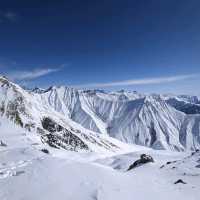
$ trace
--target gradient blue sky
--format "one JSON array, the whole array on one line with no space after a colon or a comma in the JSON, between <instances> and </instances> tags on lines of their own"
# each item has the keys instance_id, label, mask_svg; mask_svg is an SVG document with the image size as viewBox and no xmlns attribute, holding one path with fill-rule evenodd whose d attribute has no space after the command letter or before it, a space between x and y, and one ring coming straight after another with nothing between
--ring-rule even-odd
<instances>
[{"instance_id":1,"label":"gradient blue sky","mask_svg":"<svg viewBox=\"0 0 200 200\"><path fill-rule=\"evenodd\" d=\"M0 2L0 73L6 75L18 83L31 87L35 86L46 87L53 85L64 85L88 88L105 88L108 90L117 90L121 89L136 90L143 92L181 93L200 94L200 1L196 0L95 0L61 0L57 1L19 0L9 0Z\"/></svg>"}]
</instances>

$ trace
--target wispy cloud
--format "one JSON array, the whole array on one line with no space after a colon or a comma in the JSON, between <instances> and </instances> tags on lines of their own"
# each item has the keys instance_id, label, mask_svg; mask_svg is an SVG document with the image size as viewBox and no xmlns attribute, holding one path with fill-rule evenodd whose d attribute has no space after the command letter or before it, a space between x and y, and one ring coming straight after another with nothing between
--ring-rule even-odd
<instances>
[{"instance_id":1,"label":"wispy cloud","mask_svg":"<svg viewBox=\"0 0 200 200\"><path fill-rule=\"evenodd\" d=\"M175 76L159 77L146 78L140 79L135 79L119 81L115 82L99 83L92 83L80 85L75 85L71 87L86 88L102 88L109 87L122 86L139 85L155 84L168 83L184 80L193 78L199 76L198 74L190 74L186 75L177 75Z\"/></svg>"},{"instance_id":2,"label":"wispy cloud","mask_svg":"<svg viewBox=\"0 0 200 200\"><path fill-rule=\"evenodd\" d=\"M7 12L3 11L0 11L0 23L3 22L7 22L5 21L12 22L13 22L17 20L18 16L17 14L11 11L5 11Z\"/></svg>"},{"instance_id":3,"label":"wispy cloud","mask_svg":"<svg viewBox=\"0 0 200 200\"><path fill-rule=\"evenodd\" d=\"M63 68L61 67L57 68L47 68L39 69L35 69L31 71L23 71L21 70L17 71L13 71L7 74L7 76L11 79L15 81L21 81L32 80L46 75L60 71Z\"/></svg>"}]
</instances>

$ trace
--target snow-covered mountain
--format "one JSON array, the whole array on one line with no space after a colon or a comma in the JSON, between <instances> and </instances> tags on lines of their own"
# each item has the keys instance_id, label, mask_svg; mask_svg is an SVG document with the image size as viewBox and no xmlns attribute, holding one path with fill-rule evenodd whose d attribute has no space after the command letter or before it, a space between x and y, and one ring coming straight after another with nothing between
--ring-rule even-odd
<instances>
[{"instance_id":1,"label":"snow-covered mountain","mask_svg":"<svg viewBox=\"0 0 200 200\"><path fill-rule=\"evenodd\" d=\"M92 199L105 200L116 199L114 200L151 199L176 200L199 199L200 191L200 184L199 180L200 170L199 150L192 152L179 152L166 150L188 150L198 148L200 143L199 134L200 114L187 114L178 110L167 101L176 97L178 102L184 102L199 106L199 104L176 96L162 95L146 95L123 91L109 93L98 90L77 90L65 87L52 87L46 90L38 88L32 91L26 90L4 78L0 76L0 199L11 200L20 200L24 199L33 200L47 200L64 199L87 200ZM137 162L142 155L151 156L155 162L142 164L131 170L127 171L133 163ZM153 149L168 149L161 151ZM148 148L143 146L153 147Z\"/></svg>"},{"instance_id":2,"label":"snow-covered mountain","mask_svg":"<svg viewBox=\"0 0 200 200\"><path fill-rule=\"evenodd\" d=\"M200 101L198 97L197 96L181 95L175 96L173 95L169 96L165 95L164 98L168 104L169 104L178 110L187 114L200 114Z\"/></svg>"},{"instance_id":3,"label":"snow-covered mountain","mask_svg":"<svg viewBox=\"0 0 200 200\"><path fill-rule=\"evenodd\" d=\"M119 148L123 148L121 143L111 138L115 138L126 143L142 145L156 149L187 150L200 148L200 116L197 111L199 109L192 109L200 106L198 98L184 95L146 95L135 92L117 91L119 92L107 92L100 90L78 90L66 87L51 87L46 90L37 89L32 91L28 91L2 77L0 79L0 107L1 114L15 121L16 123L30 131L37 131L41 136L43 141L57 148L93 150L97 148L114 151ZM193 107L187 111L183 110L183 101L184 105L190 105Z\"/></svg>"},{"instance_id":4,"label":"snow-covered mountain","mask_svg":"<svg viewBox=\"0 0 200 200\"><path fill-rule=\"evenodd\" d=\"M70 119L65 117L62 113L58 112L51 106L44 101L43 96L37 93L24 90L19 86L9 81L6 78L2 77L0 79L0 113L1 115L0 122L5 118L9 119L22 128L30 132L34 132L41 137L42 142L48 144L53 147L58 148L62 148L67 150L80 151L108 151L113 152L122 150L126 145L115 139L107 136L100 135L92 131L86 129Z\"/></svg>"}]
</instances>

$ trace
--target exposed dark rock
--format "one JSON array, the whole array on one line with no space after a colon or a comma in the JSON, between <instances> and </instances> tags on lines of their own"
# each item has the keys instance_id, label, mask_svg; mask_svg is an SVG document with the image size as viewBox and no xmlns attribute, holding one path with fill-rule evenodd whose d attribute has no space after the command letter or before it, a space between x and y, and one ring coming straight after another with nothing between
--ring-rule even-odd
<instances>
[{"instance_id":1,"label":"exposed dark rock","mask_svg":"<svg viewBox=\"0 0 200 200\"><path fill-rule=\"evenodd\" d=\"M15 115L15 123L21 126L22 127L23 127L23 123L18 113L18 111Z\"/></svg>"},{"instance_id":2,"label":"exposed dark rock","mask_svg":"<svg viewBox=\"0 0 200 200\"><path fill-rule=\"evenodd\" d=\"M134 168L142 165L146 163L153 162L154 162L154 159L149 155L143 154L139 157L141 158L137 160L131 165L130 166L127 171L128 171Z\"/></svg>"},{"instance_id":3,"label":"exposed dark rock","mask_svg":"<svg viewBox=\"0 0 200 200\"><path fill-rule=\"evenodd\" d=\"M39 88L40 87L36 87L30 91L36 93L41 94L45 92L45 89ZM27 90L27 89L26 88L26 90Z\"/></svg>"},{"instance_id":4,"label":"exposed dark rock","mask_svg":"<svg viewBox=\"0 0 200 200\"><path fill-rule=\"evenodd\" d=\"M25 173L25 171L21 170L22 171L17 171L12 174L12 176L18 176Z\"/></svg>"},{"instance_id":5,"label":"exposed dark rock","mask_svg":"<svg viewBox=\"0 0 200 200\"><path fill-rule=\"evenodd\" d=\"M199 149L197 149L191 153L191 157L192 156L199 153L200 151Z\"/></svg>"},{"instance_id":6,"label":"exposed dark rock","mask_svg":"<svg viewBox=\"0 0 200 200\"><path fill-rule=\"evenodd\" d=\"M164 168L165 165L163 165L159 168L161 169Z\"/></svg>"},{"instance_id":7,"label":"exposed dark rock","mask_svg":"<svg viewBox=\"0 0 200 200\"><path fill-rule=\"evenodd\" d=\"M7 144L2 141L0 141L0 146L5 147L7 147Z\"/></svg>"},{"instance_id":8,"label":"exposed dark rock","mask_svg":"<svg viewBox=\"0 0 200 200\"><path fill-rule=\"evenodd\" d=\"M200 112L200 105L198 104L191 103L187 103L183 101L178 101L177 99L173 98L174 99L170 99L166 101L167 103L176 109L180 111L185 113L186 114L199 114Z\"/></svg>"},{"instance_id":9,"label":"exposed dark rock","mask_svg":"<svg viewBox=\"0 0 200 200\"><path fill-rule=\"evenodd\" d=\"M199 168L200 168L200 164L199 164L194 167Z\"/></svg>"},{"instance_id":10,"label":"exposed dark rock","mask_svg":"<svg viewBox=\"0 0 200 200\"><path fill-rule=\"evenodd\" d=\"M192 152L191 155L191 156L195 155L196 152Z\"/></svg>"},{"instance_id":11,"label":"exposed dark rock","mask_svg":"<svg viewBox=\"0 0 200 200\"><path fill-rule=\"evenodd\" d=\"M2 105L0 105L0 112L2 116L5 112L5 102L2 102Z\"/></svg>"},{"instance_id":12,"label":"exposed dark rock","mask_svg":"<svg viewBox=\"0 0 200 200\"><path fill-rule=\"evenodd\" d=\"M47 154L49 154L49 150L45 149L41 149L41 151Z\"/></svg>"},{"instance_id":13,"label":"exposed dark rock","mask_svg":"<svg viewBox=\"0 0 200 200\"><path fill-rule=\"evenodd\" d=\"M29 124L25 124L24 128L29 131L30 131L35 128L35 124L33 123L27 123Z\"/></svg>"},{"instance_id":14,"label":"exposed dark rock","mask_svg":"<svg viewBox=\"0 0 200 200\"><path fill-rule=\"evenodd\" d=\"M63 127L58 124L49 118L48 117L44 117L46 118L43 118L42 123L43 128L48 131L51 132L59 132L63 130Z\"/></svg>"},{"instance_id":15,"label":"exposed dark rock","mask_svg":"<svg viewBox=\"0 0 200 200\"><path fill-rule=\"evenodd\" d=\"M35 146L40 144L36 142L31 144L31 145Z\"/></svg>"},{"instance_id":16,"label":"exposed dark rock","mask_svg":"<svg viewBox=\"0 0 200 200\"><path fill-rule=\"evenodd\" d=\"M180 184L178 183L186 184L188 184L181 179L179 179L175 182L173 183L176 184Z\"/></svg>"},{"instance_id":17,"label":"exposed dark rock","mask_svg":"<svg viewBox=\"0 0 200 200\"><path fill-rule=\"evenodd\" d=\"M83 138L88 141L99 146L104 147L104 148L109 150L113 148L111 147L117 148L115 149L119 149L119 147L105 139L103 140L98 140L94 137L93 136L88 134L89 135L81 133L82 138Z\"/></svg>"},{"instance_id":18,"label":"exposed dark rock","mask_svg":"<svg viewBox=\"0 0 200 200\"><path fill-rule=\"evenodd\" d=\"M89 150L88 146L79 138L78 137L67 130L64 130L59 133L50 133L43 136L42 137L43 141L50 145L52 147L56 148L60 148L60 147L64 149L69 150L76 151L80 149L87 150Z\"/></svg>"},{"instance_id":19,"label":"exposed dark rock","mask_svg":"<svg viewBox=\"0 0 200 200\"><path fill-rule=\"evenodd\" d=\"M163 165L159 168L163 168L167 165L169 165L173 163L176 163L178 161L167 161L169 162L165 162L167 163ZM177 167L173 167L170 169L175 169Z\"/></svg>"},{"instance_id":20,"label":"exposed dark rock","mask_svg":"<svg viewBox=\"0 0 200 200\"><path fill-rule=\"evenodd\" d=\"M152 121L151 123L151 127L150 125L149 132L151 136L150 145L150 146L154 146L153 145L156 141L156 137L157 139L156 134L157 136L156 131L154 127L154 123Z\"/></svg>"},{"instance_id":21,"label":"exposed dark rock","mask_svg":"<svg viewBox=\"0 0 200 200\"><path fill-rule=\"evenodd\" d=\"M42 135L46 134L45 133L44 129L43 129L39 127L37 127L37 133L41 134Z\"/></svg>"},{"instance_id":22,"label":"exposed dark rock","mask_svg":"<svg viewBox=\"0 0 200 200\"><path fill-rule=\"evenodd\" d=\"M46 134L42 135L42 141L48 144L52 147L57 148L62 148L68 150L77 151L81 149L84 150L89 150L89 147L77 136L54 121L51 119L47 117L42 120L42 124L43 128L49 132L49 134Z\"/></svg>"},{"instance_id":23,"label":"exposed dark rock","mask_svg":"<svg viewBox=\"0 0 200 200\"><path fill-rule=\"evenodd\" d=\"M31 117L26 113L25 108L25 106L24 101L22 97L19 97L17 98L13 101L9 101L5 109L5 105L1 105L3 106L1 109L2 114L4 114L4 111L6 116L6 117L12 120L18 125L22 127L23 127L23 123L20 116L22 114L26 116Z\"/></svg>"}]
</instances>

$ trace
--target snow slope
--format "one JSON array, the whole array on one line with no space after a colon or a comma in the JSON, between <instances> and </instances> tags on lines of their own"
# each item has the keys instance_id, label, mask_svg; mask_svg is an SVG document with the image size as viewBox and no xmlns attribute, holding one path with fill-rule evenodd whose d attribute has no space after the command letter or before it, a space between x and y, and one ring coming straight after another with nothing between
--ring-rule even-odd
<instances>
[{"instance_id":1,"label":"snow slope","mask_svg":"<svg viewBox=\"0 0 200 200\"><path fill-rule=\"evenodd\" d=\"M164 149L179 150L199 148L199 140L196 136L199 131L199 127L197 125L191 129L185 126L185 122L188 117L185 113L179 111L167 103L166 99L159 95L142 95L135 92L126 92L122 91L114 93L107 93L103 91L93 90L83 91L65 87L53 87L45 92L38 94L37 95L40 100L44 104L49 106L66 117L80 124L86 128L118 139L124 142L137 144L150 147L157 149ZM184 138L186 139L194 141L193 144L180 139L180 134L185 131L188 136ZM192 114L191 120L196 117ZM199 124L200 120L196 120L196 123Z\"/></svg>"},{"instance_id":2,"label":"snow slope","mask_svg":"<svg viewBox=\"0 0 200 200\"><path fill-rule=\"evenodd\" d=\"M74 149L69 144L62 140L67 131L67 137L72 138L73 135L77 140L75 146L79 145L77 149L83 149L84 145L88 147L87 149L94 150L92 141L96 141L96 147L103 149L117 150L105 139L112 137L126 143L142 145L156 149L180 150L190 150L200 148L200 114L187 114L176 109L177 107L169 103L169 100L175 98L179 103L183 101L196 106L199 102L198 98L187 96L158 95L154 94L150 95L145 95L134 92L130 92L122 91L106 93L105 91L97 90L78 90L62 86L60 87L51 87L46 90L39 90L27 91L15 84L2 77L0 80L1 85L0 90L0 109L3 114L12 119L22 126L32 131L33 130L47 134L43 126L43 119L50 118L52 122L62 127L62 131L48 135L48 137L43 137L44 141L49 142L49 137L51 140L59 140L59 142L51 144L57 146L68 149ZM86 137L90 134L90 138Z\"/></svg>"},{"instance_id":3,"label":"snow slope","mask_svg":"<svg viewBox=\"0 0 200 200\"><path fill-rule=\"evenodd\" d=\"M107 136L102 136L92 131L87 130L80 125L70 119L65 117L62 113L55 111L51 106L44 102L42 102L41 97L37 94L28 92L17 85L13 83L2 77L0 80L0 111L2 116L9 119L19 126L30 132L34 132L38 134L41 138L44 143L48 143L49 145L57 148L61 148L69 150L80 151L95 151L99 152L104 151L108 151L112 152L124 150L129 148L129 146Z\"/></svg>"},{"instance_id":4,"label":"snow slope","mask_svg":"<svg viewBox=\"0 0 200 200\"><path fill-rule=\"evenodd\" d=\"M0 125L2 131L0 137L8 146L4 147L0 146L0 199L5 200L48 200L53 200L57 199L62 200L108 200L112 199L119 200L123 199L126 200L138 199L145 200L157 200L161 199L166 200L170 199L174 200L179 199L186 200L190 199L195 200L199 199L200 193L200 181L199 183L200 168L195 167L199 158L199 153L188 157L187 153L175 153L164 151L156 151L139 147L135 149L133 148L131 153L110 155L106 153L78 152L72 152L53 148L41 143L41 141L35 134L31 135L23 129L18 127L6 119L1 119L4 123ZM127 172L127 167L138 158L141 153L146 153L151 154L154 158L156 163L148 164ZM182 178L188 184L174 184L175 180ZM50 153L46 154L40 151L43 148L48 148ZM179 159L177 162L166 166L166 161L173 161ZM175 163L176 169L171 169Z\"/></svg>"}]
</instances>

